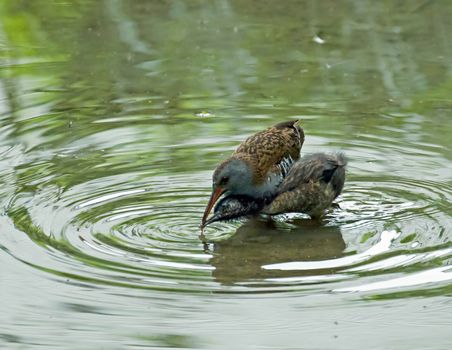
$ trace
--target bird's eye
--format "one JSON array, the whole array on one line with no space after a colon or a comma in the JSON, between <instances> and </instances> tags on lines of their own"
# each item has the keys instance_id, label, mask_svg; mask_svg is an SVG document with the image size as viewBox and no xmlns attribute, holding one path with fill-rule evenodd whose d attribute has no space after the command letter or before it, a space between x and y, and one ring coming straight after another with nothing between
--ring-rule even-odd
<instances>
[{"instance_id":1,"label":"bird's eye","mask_svg":"<svg viewBox=\"0 0 452 350\"><path fill-rule=\"evenodd\" d=\"M222 177L220 180L219 184L222 185L228 184L226 183L230 180L229 179L228 177Z\"/></svg>"}]
</instances>

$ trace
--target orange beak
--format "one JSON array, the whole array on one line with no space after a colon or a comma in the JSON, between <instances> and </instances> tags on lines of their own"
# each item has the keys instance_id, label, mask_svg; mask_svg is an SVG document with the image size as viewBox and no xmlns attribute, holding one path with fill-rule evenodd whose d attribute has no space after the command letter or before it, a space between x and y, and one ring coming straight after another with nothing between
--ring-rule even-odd
<instances>
[{"instance_id":1,"label":"orange beak","mask_svg":"<svg viewBox=\"0 0 452 350\"><path fill-rule=\"evenodd\" d=\"M220 187L217 187L212 193L209 201L204 213L201 224L201 227L204 227L206 220L212 208L219 198L225 191L226 190Z\"/></svg>"}]
</instances>

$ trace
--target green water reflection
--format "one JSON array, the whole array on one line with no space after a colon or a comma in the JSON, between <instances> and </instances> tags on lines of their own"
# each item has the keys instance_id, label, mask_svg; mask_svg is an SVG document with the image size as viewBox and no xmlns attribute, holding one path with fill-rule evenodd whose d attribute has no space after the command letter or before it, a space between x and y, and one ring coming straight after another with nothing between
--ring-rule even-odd
<instances>
[{"instance_id":1,"label":"green water reflection","mask_svg":"<svg viewBox=\"0 0 452 350\"><path fill-rule=\"evenodd\" d=\"M179 1L43 1L7 0L0 2L0 297L2 301L0 347L11 349L35 348L56 349L126 348L153 347L157 348L280 349L302 347L348 349L374 343L376 349L451 348L449 298L451 293L452 223L452 125L450 121L452 108L452 4L445 1ZM248 135L280 121L299 117L307 135L303 152L343 150L350 159L346 186L338 208L317 224L301 218L216 224L206 231L208 250L200 242L198 225L210 191L211 171ZM267 270L262 266L298 262L334 261L351 259L349 264L321 269ZM381 244L382 232L396 232L398 236L376 254L365 254Z\"/></svg>"}]
</instances>

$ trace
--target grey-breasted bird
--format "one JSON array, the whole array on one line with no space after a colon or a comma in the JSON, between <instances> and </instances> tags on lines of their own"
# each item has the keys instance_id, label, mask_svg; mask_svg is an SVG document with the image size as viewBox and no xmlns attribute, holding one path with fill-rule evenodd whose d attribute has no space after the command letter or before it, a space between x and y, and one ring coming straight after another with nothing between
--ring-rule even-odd
<instances>
[{"instance_id":1,"label":"grey-breasted bird","mask_svg":"<svg viewBox=\"0 0 452 350\"><path fill-rule=\"evenodd\" d=\"M213 174L213 186L212 193L203 215L201 227L206 225L208 216L212 208L221 196L242 196L260 203L266 203L275 196L281 183L286 176L294 161L298 160L300 156L300 151L304 141L304 133L302 128L297 124L298 120L294 120L277 124L265 130L255 134L243 141L231 156L217 166Z\"/></svg>"}]
</instances>

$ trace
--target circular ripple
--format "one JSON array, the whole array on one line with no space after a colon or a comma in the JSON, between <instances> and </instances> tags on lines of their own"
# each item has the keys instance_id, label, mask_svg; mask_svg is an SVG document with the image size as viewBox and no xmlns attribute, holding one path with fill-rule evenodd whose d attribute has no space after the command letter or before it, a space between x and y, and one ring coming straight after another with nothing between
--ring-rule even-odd
<instances>
[{"instance_id":1,"label":"circular ripple","mask_svg":"<svg viewBox=\"0 0 452 350\"><path fill-rule=\"evenodd\" d=\"M372 285L372 279L380 275L391 281L393 275L407 268L414 273L425 273L450 260L452 184L430 176L430 171L412 178L405 173L391 173L391 164L371 145L375 140L365 139L347 152L353 156L366 148L367 156L380 161L371 163L366 159L351 160L345 190L338 200L339 207L330 211L321 222L308 220L302 215L282 215L271 221L262 219L237 222L215 223L203 232L209 243L205 245L200 238L199 223L208 198L211 171L197 171L171 174L159 172L157 166L143 170L125 165L131 151L115 153L110 150L109 158L120 157L111 166L117 170L111 176L101 176L88 166L87 177L66 179L60 167L72 168L87 161L81 152L76 158L66 154L47 160L36 160L18 165L15 175L16 190L10 188L7 195L6 225L15 227L2 242L2 248L21 261L68 281L125 287L190 292L274 292L335 290L340 291L363 291L410 283L402 279L388 284ZM448 270L433 271L434 280L448 281ZM429 164L430 154L417 155L418 163ZM387 145L393 158L398 148L395 140ZM28 240L18 239L20 234L28 235ZM95 157L107 157L107 152L101 152ZM217 145L222 153L225 145ZM325 140L313 140L321 145ZM400 146L405 155L407 149Z\"/></svg>"},{"instance_id":2,"label":"circular ripple","mask_svg":"<svg viewBox=\"0 0 452 350\"><path fill-rule=\"evenodd\" d=\"M62 193L51 187L39 190L38 195L28 196L23 193L12 201L8 214L19 230L26 232L36 245L35 249L44 248L40 253L51 257L51 262L39 267L53 273L84 281L128 287L184 291L283 291L335 286L340 290L342 284L367 271L380 274L406 263L405 259L394 261L394 246L410 249L415 241L418 251L410 255L410 261L419 265L439 256L425 254L420 248L428 245L428 238L418 235L403 243L418 217L422 217L422 224L430 228L441 227L445 202L452 197L451 187L435 188L434 183L402 180L378 181L353 179L349 181L339 201L340 209L333 209L320 224L296 216L270 222L262 220L218 224L207 230L206 235L212 243L207 251L199 239L199 221L209 192L186 184L196 182L195 175L190 179L185 175L168 177L165 182L151 181L144 186L129 187L112 191L112 186L91 192L84 190L92 187L89 183L83 183ZM396 229L390 241L383 244L381 233L390 225ZM355 237L355 244L350 244L344 256L345 238ZM448 257L451 253L445 249L440 257ZM370 233L369 240L365 242L363 232ZM410 194L416 192L416 198L410 198Z\"/></svg>"}]
</instances>

